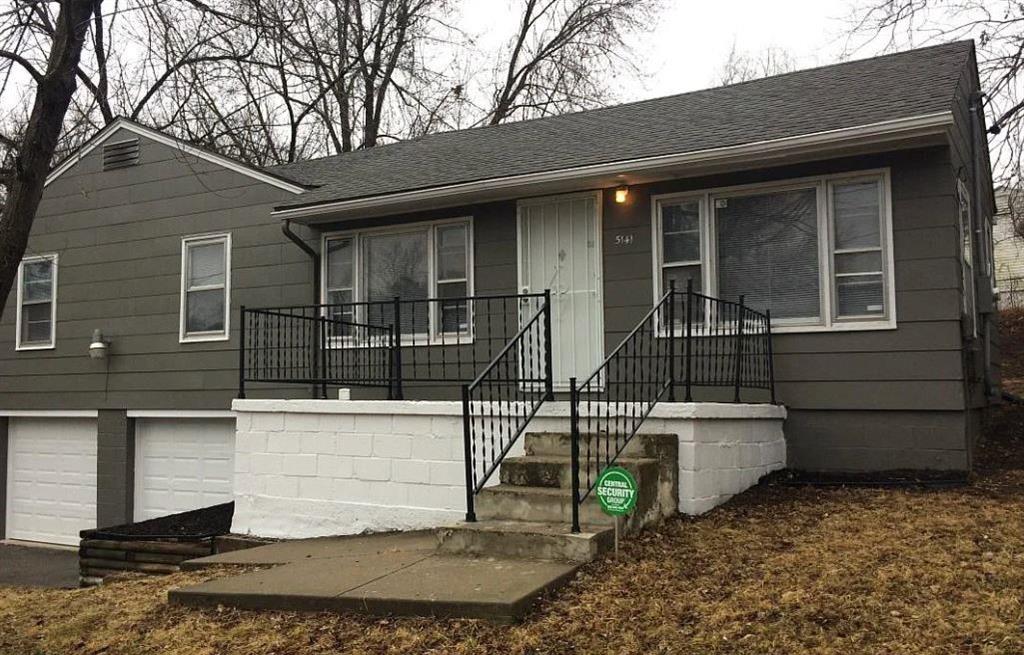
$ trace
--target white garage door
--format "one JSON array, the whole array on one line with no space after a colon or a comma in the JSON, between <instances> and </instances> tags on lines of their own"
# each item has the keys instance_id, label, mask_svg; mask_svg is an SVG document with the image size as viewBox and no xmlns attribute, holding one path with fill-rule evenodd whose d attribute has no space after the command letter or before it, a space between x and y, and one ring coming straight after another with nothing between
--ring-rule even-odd
<instances>
[{"instance_id":1,"label":"white garage door","mask_svg":"<svg viewBox=\"0 0 1024 655\"><path fill-rule=\"evenodd\" d=\"M7 510L7 537L13 539L72 545L79 544L79 530L96 528L97 431L95 418L12 418L9 424Z\"/></svg>"},{"instance_id":2,"label":"white garage door","mask_svg":"<svg viewBox=\"0 0 1024 655\"><path fill-rule=\"evenodd\" d=\"M233 480L235 423L233 419L163 418L144 419L136 419L136 453L134 517L139 521L231 501Z\"/></svg>"}]
</instances>

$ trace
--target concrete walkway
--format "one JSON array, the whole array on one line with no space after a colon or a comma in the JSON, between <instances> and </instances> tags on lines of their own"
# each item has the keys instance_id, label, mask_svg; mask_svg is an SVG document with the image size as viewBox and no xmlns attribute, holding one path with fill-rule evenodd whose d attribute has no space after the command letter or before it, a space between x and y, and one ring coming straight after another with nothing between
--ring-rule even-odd
<instances>
[{"instance_id":1,"label":"concrete walkway","mask_svg":"<svg viewBox=\"0 0 1024 655\"><path fill-rule=\"evenodd\" d=\"M434 532L413 532L289 541L192 560L182 566L189 569L238 565L267 565L273 568L215 579L195 586L169 592L170 603L197 607L228 606L237 608L300 611L351 611L382 615L446 616L488 619L508 623L524 616L539 596L566 583L580 564L546 560L483 558L437 552L438 538Z\"/></svg>"}]
</instances>

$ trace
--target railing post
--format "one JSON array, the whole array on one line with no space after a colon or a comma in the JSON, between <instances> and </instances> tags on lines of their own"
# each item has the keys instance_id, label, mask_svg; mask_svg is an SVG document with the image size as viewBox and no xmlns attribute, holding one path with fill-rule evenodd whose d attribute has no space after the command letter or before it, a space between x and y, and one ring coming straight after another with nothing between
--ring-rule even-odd
<instances>
[{"instance_id":1,"label":"railing post","mask_svg":"<svg viewBox=\"0 0 1024 655\"><path fill-rule=\"evenodd\" d=\"M737 326L735 352L736 353L734 385L734 402L740 403L740 395L742 368L743 346L745 303L744 305L744 295L740 295L737 313Z\"/></svg>"},{"instance_id":2,"label":"railing post","mask_svg":"<svg viewBox=\"0 0 1024 655\"><path fill-rule=\"evenodd\" d=\"M572 510L572 517L571 532L576 533L581 532L579 519L580 507L580 499L579 424L579 401L576 377L570 377L569 381L570 393L570 425L571 459Z\"/></svg>"},{"instance_id":3,"label":"railing post","mask_svg":"<svg viewBox=\"0 0 1024 655\"><path fill-rule=\"evenodd\" d=\"M676 345L675 322L675 281L673 278L670 282L670 288L668 310L668 328L669 350L668 362L669 384L669 394L668 398L669 402L675 402L676 398L675 393L676 382L675 365Z\"/></svg>"},{"instance_id":4,"label":"railing post","mask_svg":"<svg viewBox=\"0 0 1024 655\"><path fill-rule=\"evenodd\" d=\"M474 464L472 456L472 441L469 390L469 385L462 385L463 424L466 495L467 506L466 517L466 522L476 522L474 502L475 498L475 486L473 477L474 469Z\"/></svg>"},{"instance_id":5,"label":"railing post","mask_svg":"<svg viewBox=\"0 0 1024 655\"><path fill-rule=\"evenodd\" d=\"M327 329L327 320L326 316L322 316L319 321L320 325L319 335L321 365L320 378L321 396L324 400L328 398L327 389L328 367Z\"/></svg>"},{"instance_id":6,"label":"railing post","mask_svg":"<svg viewBox=\"0 0 1024 655\"><path fill-rule=\"evenodd\" d=\"M299 316L302 318L301 325L302 337L309 362L309 381L311 385L311 398L317 398L319 391L318 381L320 376L320 355L317 345L319 332L317 318L324 310L319 305L311 308L301 308ZM307 309L309 310L310 316L307 322Z\"/></svg>"},{"instance_id":7,"label":"railing post","mask_svg":"<svg viewBox=\"0 0 1024 655\"><path fill-rule=\"evenodd\" d=\"M239 371L238 398L243 399L246 397L245 392L245 363L246 327L246 309L243 304L240 308L239 348Z\"/></svg>"},{"instance_id":8,"label":"railing post","mask_svg":"<svg viewBox=\"0 0 1024 655\"><path fill-rule=\"evenodd\" d=\"M394 363L393 384L395 389L394 394L395 399L400 400L404 398L403 391L402 374L402 346L401 341L402 337L401 324L401 304L399 296L395 296L393 302L393 327L395 331L394 352L393 359Z\"/></svg>"},{"instance_id":9,"label":"railing post","mask_svg":"<svg viewBox=\"0 0 1024 655\"><path fill-rule=\"evenodd\" d=\"M776 404L776 396L773 357L773 352L772 333L770 309L766 309L765 316L767 335L767 346L768 366L770 393L771 404Z\"/></svg>"},{"instance_id":10,"label":"railing post","mask_svg":"<svg viewBox=\"0 0 1024 655\"><path fill-rule=\"evenodd\" d=\"M693 349L692 334L693 312L693 278L687 280L685 343L685 398L686 402L692 402L692 355Z\"/></svg>"},{"instance_id":11,"label":"railing post","mask_svg":"<svg viewBox=\"0 0 1024 655\"><path fill-rule=\"evenodd\" d=\"M391 325L389 331L388 354L388 374L389 378L388 393L388 399L391 400L395 399L395 355L397 340L395 326Z\"/></svg>"},{"instance_id":12,"label":"railing post","mask_svg":"<svg viewBox=\"0 0 1024 655\"><path fill-rule=\"evenodd\" d=\"M543 310L544 314L544 338L545 344L544 348L545 370L545 400L550 401L554 401L553 383L552 328L551 321L551 294L550 289L545 289L544 294L544 306Z\"/></svg>"}]
</instances>

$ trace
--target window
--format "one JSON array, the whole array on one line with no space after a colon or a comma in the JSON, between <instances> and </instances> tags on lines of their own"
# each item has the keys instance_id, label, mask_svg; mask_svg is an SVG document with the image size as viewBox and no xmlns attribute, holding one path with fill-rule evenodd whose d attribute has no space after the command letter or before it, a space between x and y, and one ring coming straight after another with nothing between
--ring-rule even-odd
<instances>
[{"instance_id":1,"label":"window","mask_svg":"<svg viewBox=\"0 0 1024 655\"><path fill-rule=\"evenodd\" d=\"M817 322L821 315L820 299L816 189L811 187L732 197L716 197L714 201L717 242L717 289L714 295L726 299L735 299L743 295L747 304L753 307L770 307L775 318L779 320L793 319Z\"/></svg>"},{"instance_id":2,"label":"window","mask_svg":"<svg viewBox=\"0 0 1024 655\"><path fill-rule=\"evenodd\" d=\"M354 239L349 237L344 239L332 239L327 241L325 297L327 304L338 305L354 302ZM331 307L329 318L336 321L355 321L354 306L349 304L341 307ZM332 329L334 336L349 336L350 330L348 326L333 324Z\"/></svg>"},{"instance_id":3,"label":"window","mask_svg":"<svg viewBox=\"0 0 1024 655\"><path fill-rule=\"evenodd\" d=\"M332 315L340 320L363 321L387 325L394 321L394 308L389 302L396 297L406 300L440 299L425 310L422 304L407 305L400 317L402 334L449 333L467 333L470 328L469 304L466 298L472 294L471 275L471 228L468 219L421 223L380 230L359 231L325 237L324 299L327 304L357 303L332 309ZM371 310L355 308L362 302L374 303Z\"/></svg>"},{"instance_id":4,"label":"window","mask_svg":"<svg viewBox=\"0 0 1024 655\"><path fill-rule=\"evenodd\" d=\"M887 170L862 174L837 176L656 197L653 205L658 295L664 292L673 280L679 290L692 278L696 290L727 300L743 298L749 307L770 309L775 327L794 330L887 328L895 326L891 277L891 249Z\"/></svg>"},{"instance_id":5,"label":"window","mask_svg":"<svg viewBox=\"0 0 1024 655\"><path fill-rule=\"evenodd\" d=\"M885 312L885 279L881 216L882 210L882 190L879 180L841 181L830 185L832 218L835 313L836 318L882 317Z\"/></svg>"},{"instance_id":6,"label":"window","mask_svg":"<svg viewBox=\"0 0 1024 655\"><path fill-rule=\"evenodd\" d=\"M436 231L436 296L442 300L438 306L439 331L446 333L458 333L468 331L468 301L464 299L469 295L468 228L466 224L439 226Z\"/></svg>"},{"instance_id":7,"label":"window","mask_svg":"<svg viewBox=\"0 0 1024 655\"><path fill-rule=\"evenodd\" d=\"M662 283L666 291L674 281L676 289L685 289L689 280L693 280L695 289L700 291L702 254L700 222L700 201L691 199L665 205L662 209L663 260L662 267Z\"/></svg>"},{"instance_id":8,"label":"window","mask_svg":"<svg viewBox=\"0 0 1024 655\"><path fill-rule=\"evenodd\" d=\"M21 263L18 274L17 291L16 345L17 350L49 349L55 347L56 295L57 281L57 254L26 258Z\"/></svg>"},{"instance_id":9,"label":"window","mask_svg":"<svg viewBox=\"0 0 1024 655\"><path fill-rule=\"evenodd\" d=\"M974 279L972 218L970 197L966 188L962 181L958 181L958 224L962 281L963 312L969 319L972 335L977 336L976 308Z\"/></svg>"},{"instance_id":10,"label":"window","mask_svg":"<svg viewBox=\"0 0 1024 655\"><path fill-rule=\"evenodd\" d=\"M182 241L182 276L180 341L187 342L226 340L229 334L230 284L230 234L188 237Z\"/></svg>"},{"instance_id":11,"label":"window","mask_svg":"<svg viewBox=\"0 0 1024 655\"><path fill-rule=\"evenodd\" d=\"M389 232L364 236L361 240L362 251L361 281L363 289L362 299L370 302L391 301L396 297L406 300L423 300L430 297L429 262L429 228L408 232ZM416 306L411 306L412 311L403 312L399 321L402 334L425 333L427 326L427 312L415 312ZM378 320L384 324L394 323L393 308L389 305L383 307Z\"/></svg>"}]
</instances>

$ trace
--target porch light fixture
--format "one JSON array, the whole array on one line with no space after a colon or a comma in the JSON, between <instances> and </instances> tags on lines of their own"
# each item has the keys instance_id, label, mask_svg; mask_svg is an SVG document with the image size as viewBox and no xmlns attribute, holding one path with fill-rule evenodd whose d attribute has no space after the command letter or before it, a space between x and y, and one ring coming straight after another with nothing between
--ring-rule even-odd
<instances>
[{"instance_id":1,"label":"porch light fixture","mask_svg":"<svg viewBox=\"0 0 1024 655\"><path fill-rule=\"evenodd\" d=\"M94 329L91 342L89 346L89 356L93 359L106 359L108 352L109 342L104 340L100 329Z\"/></svg>"},{"instance_id":2,"label":"porch light fixture","mask_svg":"<svg viewBox=\"0 0 1024 655\"><path fill-rule=\"evenodd\" d=\"M622 204L626 202L628 197L628 187L624 186L615 189L614 195L615 203Z\"/></svg>"}]
</instances>

